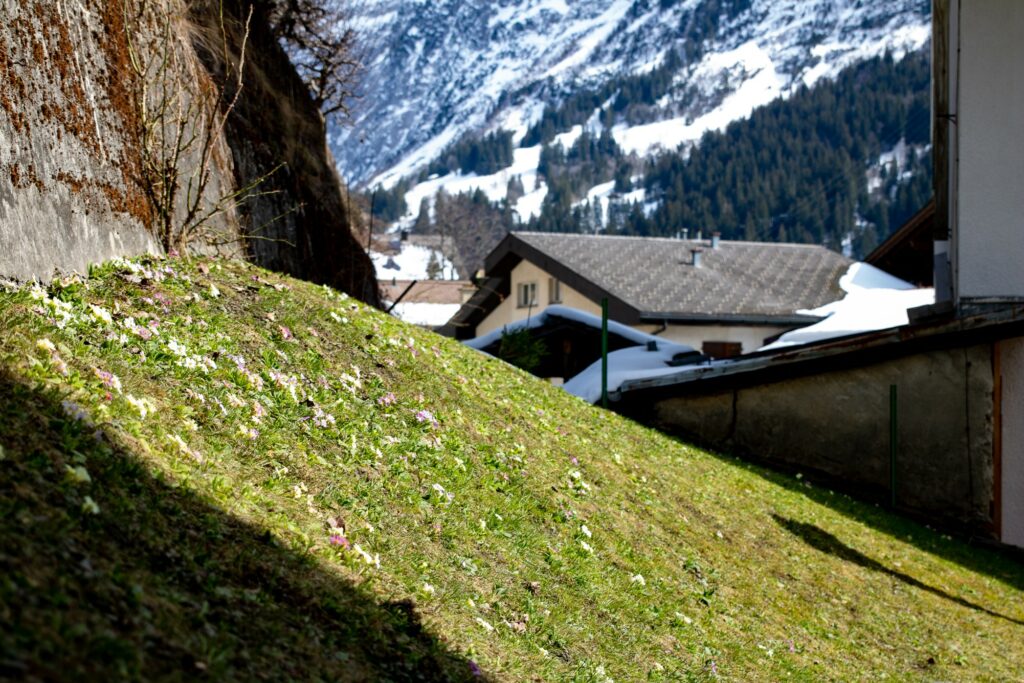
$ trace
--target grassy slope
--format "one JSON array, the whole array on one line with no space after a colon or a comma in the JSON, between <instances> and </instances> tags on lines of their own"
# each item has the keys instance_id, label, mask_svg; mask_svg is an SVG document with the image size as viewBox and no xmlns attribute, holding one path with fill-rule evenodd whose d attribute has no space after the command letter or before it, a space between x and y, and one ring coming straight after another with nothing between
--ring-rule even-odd
<instances>
[{"instance_id":1,"label":"grassy slope","mask_svg":"<svg viewBox=\"0 0 1024 683\"><path fill-rule=\"evenodd\" d=\"M172 261L102 267L84 282L0 294L0 444L0 623L0 678L99 678L364 680L474 678L513 680L913 680L1012 680L1024 670L1024 569L1017 564L807 484L692 448L597 409L471 350L400 323L332 292L237 263ZM128 316L159 331L149 340L124 325ZM156 411L143 417L128 398L149 400Z\"/></svg>"}]
</instances>

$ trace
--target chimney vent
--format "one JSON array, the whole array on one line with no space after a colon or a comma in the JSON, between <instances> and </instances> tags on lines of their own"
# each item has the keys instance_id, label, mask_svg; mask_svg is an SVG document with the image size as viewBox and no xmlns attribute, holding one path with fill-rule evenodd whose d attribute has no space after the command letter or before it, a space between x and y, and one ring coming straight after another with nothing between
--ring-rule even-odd
<instances>
[{"instance_id":1,"label":"chimney vent","mask_svg":"<svg viewBox=\"0 0 1024 683\"><path fill-rule=\"evenodd\" d=\"M687 241L689 233L689 229L687 228L683 228L682 233L682 239Z\"/></svg>"},{"instance_id":2,"label":"chimney vent","mask_svg":"<svg viewBox=\"0 0 1024 683\"><path fill-rule=\"evenodd\" d=\"M712 233L711 241L711 245L712 249L717 249L719 248L721 233L717 231Z\"/></svg>"},{"instance_id":3,"label":"chimney vent","mask_svg":"<svg viewBox=\"0 0 1024 683\"><path fill-rule=\"evenodd\" d=\"M702 229L698 229L696 235L696 239L697 241L701 241L703 237L703 233Z\"/></svg>"},{"instance_id":4,"label":"chimney vent","mask_svg":"<svg viewBox=\"0 0 1024 683\"><path fill-rule=\"evenodd\" d=\"M697 267L697 268L701 267L702 254L703 250L701 249L692 249L691 252L692 258L691 262L692 266Z\"/></svg>"}]
</instances>

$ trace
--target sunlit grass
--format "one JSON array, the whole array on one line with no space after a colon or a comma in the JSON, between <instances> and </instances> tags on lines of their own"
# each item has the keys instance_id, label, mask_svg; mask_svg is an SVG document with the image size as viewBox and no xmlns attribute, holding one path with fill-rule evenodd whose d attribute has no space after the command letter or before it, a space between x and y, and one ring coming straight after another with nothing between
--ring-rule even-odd
<instances>
[{"instance_id":1,"label":"sunlit grass","mask_svg":"<svg viewBox=\"0 0 1024 683\"><path fill-rule=\"evenodd\" d=\"M174 515L204 538L180 539L175 551L192 555L237 523L252 529L253 542L236 550L254 562L270 546L283 566L250 586L212 559L190 562L198 576L162 576L159 563L144 569L167 594L141 599L136 624L111 628L107 673L146 677L186 660L201 673L239 679L260 671L272 678L365 678L382 651L410 659L427 679L485 676L509 680L1014 680L1024 668L1024 571L1013 562L804 483L690 447L598 409L470 349L398 322L335 292L234 262L154 260L97 267L89 277L0 294L3 366L24 410L10 400L0 418L0 483L5 547L45 548L44 531L80 540L112 536L128 558L131 542L158 547L174 497L153 527L129 524L132 481L153 479L152 498L185 492L198 502ZM79 559L54 556L72 569L61 582L33 567L27 551L3 555L9 567L30 566L0 591L5 617L23 614L24 634L4 638L1 658L38 671L48 656L92 672L75 645L76 619L87 629L102 629L131 610L75 588L89 614L46 603L58 584L119 578L82 578ZM211 603L245 616L282 582L310 604L340 605L302 621L306 640L352 643L352 652L291 643L294 620L269 601L260 643L242 643L212 626ZM136 657L149 640L167 642L176 663ZM190 595L208 595L209 604L174 603L182 581L195 580ZM274 669L263 647L292 656L291 668ZM33 531L26 510L52 520ZM25 433L30 420L46 420L40 434ZM33 498L33 479L48 492L44 500ZM431 638L416 646L419 631L418 618Z\"/></svg>"}]
</instances>

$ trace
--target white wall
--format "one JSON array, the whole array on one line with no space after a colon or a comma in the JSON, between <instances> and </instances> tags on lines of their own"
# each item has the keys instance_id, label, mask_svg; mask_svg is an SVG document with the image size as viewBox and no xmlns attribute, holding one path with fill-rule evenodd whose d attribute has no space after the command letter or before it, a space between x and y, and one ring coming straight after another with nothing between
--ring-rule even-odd
<instances>
[{"instance_id":1,"label":"white wall","mask_svg":"<svg viewBox=\"0 0 1024 683\"><path fill-rule=\"evenodd\" d=\"M503 301L477 326L476 335L480 336L516 321L524 319L529 315L537 315L549 306L550 293L548 289L550 274L529 261L523 260L512 269L511 276L511 288L509 296ZM570 307L600 316L602 307L562 282L561 287L561 305ZM518 307L518 284L530 282L537 283L537 305L531 309Z\"/></svg>"},{"instance_id":2,"label":"white wall","mask_svg":"<svg viewBox=\"0 0 1024 683\"><path fill-rule=\"evenodd\" d=\"M954 188L953 208L956 295L959 299L1024 298L1024 124L1024 3L1020 0L961 1L952 3L951 72L955 83L957 124L951 127ZM955 52L959 24L959 65Z\"/></svg>"},{"instance_id":3,"label":"white wall","mask_svg":"<svg viewBox=\"0 0 1024 683\"><path fill-rule=\"evenodd\" d=\"M742 343L742 353L750 353L765 345L765 339L779 334L792 328L757 326L680 325L671 325L662 332L658 332L661 326L645 325L635 327L644 332L651 333L670 341L691 346L699 351L705 341L728 342L737 342Z\"/></svg>"},{"instance_id":4,"label":"white wall","mask_svg":"<svg viewBox=\"0 0 1024 683\"><path fill-rule=\"evenodd\" d=\"M1002 370L1001 422L1002 430L1002 441L1001 458L1002 464L1001 489L1002 511L1002 529L1001 538L1004 543L1024 547L1024 337L1000 342L1000 363Z\"/></svg>"}]
</instances>

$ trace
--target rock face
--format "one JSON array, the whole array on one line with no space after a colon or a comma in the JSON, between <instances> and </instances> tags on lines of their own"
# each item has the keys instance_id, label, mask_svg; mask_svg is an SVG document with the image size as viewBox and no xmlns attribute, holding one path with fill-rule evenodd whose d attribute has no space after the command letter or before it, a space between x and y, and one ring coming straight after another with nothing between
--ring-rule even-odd
<instances>
[{"instance_id":1,"label":"rock face","mask_svg":"<svg viewBox=\"0 0 1024 683\"><path fill-rule=\"evenodd\" d=\"M262 178L254 193L239 207L251 259L262 266L335 287L374 305L380 302L372 263L351 233L348 210L332 155L327 146L324 120L262 14L265 5L256 4L250 21L242 95L228 123L227 135L234 163L236 185L243 188ZM245 22L250 3L245 0L227 0L222 4L227 17L227 36L236 55L245 35ZM221 1L191 4L193 20L202 27L219 29ZM199 54L215 81L224 78L223 65L210 53L200 49Z\"/></svg>"},{"instance_id":2,"label":"rock face","mask_svg":"<svg viewBox=\"0 0 1024 683\"><path fill-rule=\"evenodd\" d=\"M0 276L17 279L48 279L57 271L83 271L89 264L114 257L161 251L158 206L147 191L145 125L136 105L139 92L157 92L154 72L137 69L139 61L153 60L152 46L171 41L179 57L168 68L178 71L163 83L197 83L190 95L197 98L224 87L225 67L210 56L219 53L210 37L228 35L228 53L240 51L249 2L226 1L224 32L212 1L184 4L177 0L152 0L149 4L165 22L126 12L122 0L0 0L0 84ZM175 221L186 220L189 175L205 163L211 171L201 193L208 206L224 205L206 223L205 240L194 248L243 253L260 265L336 287L370 303L379 304L372 264L350 232L348 211L325 140L323 121L261 14L255 11L250 23L242 90L222 132L204 157L200 144L189 148L178 161L180 190L172 208ZM218 110L206 105L197 127L216 115ZM224 200L240 192L248 196L239 203ZM133 13L144 3L127 3Z\"/></svg>"},{"instance_id":3,"label":"rock face","mask_svg":"<svg viewBox=\"0 0 1024 683\"><path fill-rule=\"evenodd\" d=\"M90 262L159 249L156 240L146 229L152 219L151 209L138 182L139 157L127 132L134 129L134 113L131 102L127 46L117 2L66 3L49 0L0 0L0 13L5 19L0 31L0 275L20 279L49 278L55 270L84 270Z\"/></svg>"}]
</instances>

